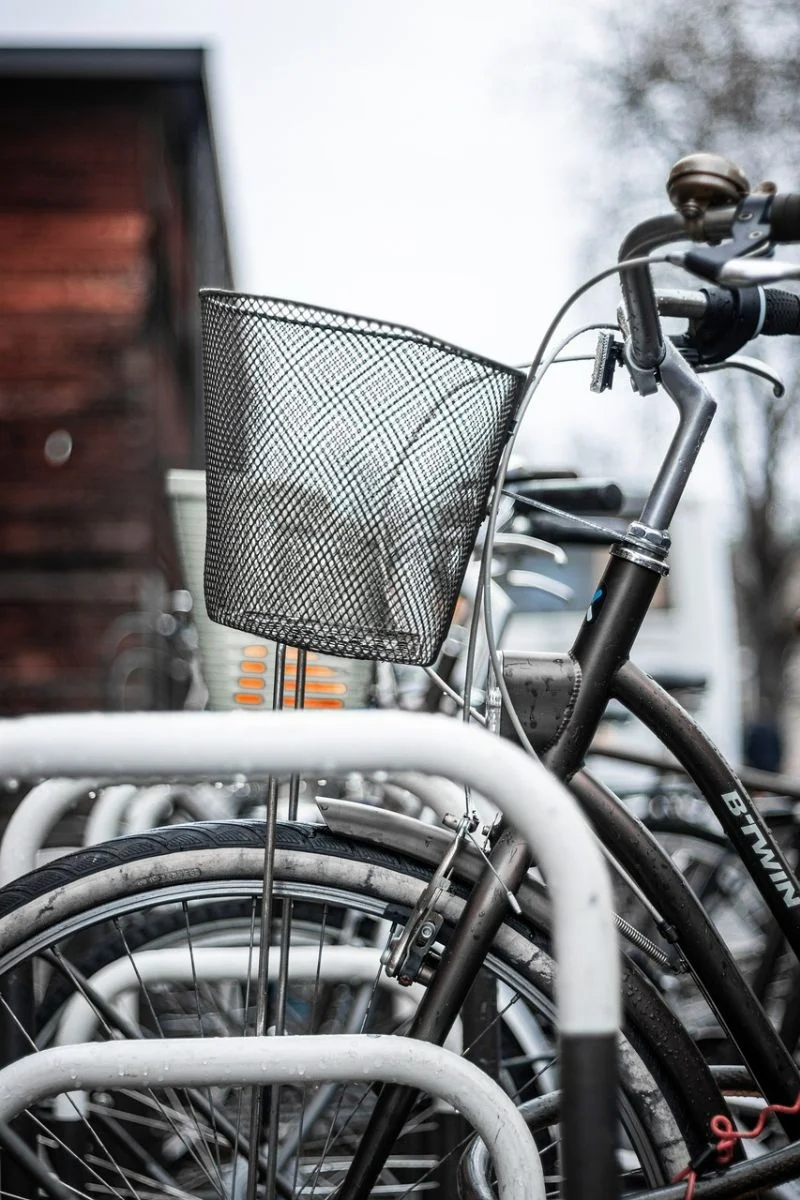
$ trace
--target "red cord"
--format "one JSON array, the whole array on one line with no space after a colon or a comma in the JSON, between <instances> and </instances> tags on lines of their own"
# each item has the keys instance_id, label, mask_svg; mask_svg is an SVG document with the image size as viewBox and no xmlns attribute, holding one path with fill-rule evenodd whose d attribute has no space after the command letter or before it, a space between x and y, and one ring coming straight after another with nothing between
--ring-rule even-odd
<instances>
[{"instance_id":1,"label":"red cord","mask_svg":"<svg viewBox=\"0 0 800 1200\"><path fill-rule=\"evenodd\" d=\"M790 1106L778 1104L767 1105L762 1110L754 1127L748 1131L740 1131L735 1129L731 1120L727 1115L719 1114L712 1117L710 1121L711 1132L716 1141L716 1150L718 1166L728 1165L733 1157L736 1142L745 1139L753 1139L761 1134L770 1115L776 1113L791 1114L795 1115L800 1113L800 1093L794 1103ZM690 1164L675 1177L673 1183L688 1180L684 1200L693 1200L697 1177L697 1173Z\"/></svg>"},{"instance_id":2,"label":"red cord","mask_svg":"<svg viewBox=\"0 0 800 1200\"><path fill-rule=\"evenodd\" d=\"M675 1176L672 1182L677 1183L685 1179L687 1180L687 1185L684 1197L684 1200L693 1200L697 1175L692 1167L688 1166Z\"/></svg>"}]
</instances>

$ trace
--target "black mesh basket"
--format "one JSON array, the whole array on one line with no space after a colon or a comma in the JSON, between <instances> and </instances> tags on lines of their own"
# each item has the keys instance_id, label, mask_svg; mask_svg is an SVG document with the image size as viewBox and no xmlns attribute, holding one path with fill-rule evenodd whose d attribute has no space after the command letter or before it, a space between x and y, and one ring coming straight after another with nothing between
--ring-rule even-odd
<instances>
[{"instance_id":1,"label":"black mesh basket","mask_svg":"<svg viewBox=\"0 0 800 1200\"><path fill-rule=\"evenodd\" d=\"M270 639L335 655L424 665L434 661L445 636L523 379L520 373L403 327L284 301L206 289L201 294L206 415L208 524L205 571L206 604L212 620Z\"/></svg>"}]
</instances>

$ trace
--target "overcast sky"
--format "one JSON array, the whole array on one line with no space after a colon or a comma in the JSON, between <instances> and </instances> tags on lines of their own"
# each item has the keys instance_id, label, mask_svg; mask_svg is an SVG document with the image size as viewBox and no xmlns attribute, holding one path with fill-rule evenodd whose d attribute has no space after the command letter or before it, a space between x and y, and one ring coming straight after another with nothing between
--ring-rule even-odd
<instances>
[{"instance_id":1,"label":"overcast sky","mask_svg":"<svg viewBox=\"0 0 800 1200\"><path fill-rule=\"evenodd\" d=\"M398 318L511 359L525 356L548 308L569 283L576 241L570 227L563 169L572 133L565 104L537 94L541 58L553 39L542 22L545 7L526 0L403 0L402 4L370 0L217 0L138 0L134 3L91 0L0 0L0 26L5 40L60 39L204 44L209 47L212 100L239 286Z\"/></svg>"},{"instance_id":2,"label":"overcast sky","mask_svg":"<svg viewBox=\"0 0 800 1200\"><path fill-rule=\"evenodd\" d=\"M584 181L606 170L575 83L579 39L591 37L592 0L557 6L528 0L273 0L0 0L0 36L6 43L201 44L208 48L211 99L238 287L404 322L512 364L528 361L554 310L586 273L584 247L588 221ZM617 454L623 476L638 468L642 452L626 437L608 437L616 411L624 431L627 386L599 399L587 393L589 366L558 367L529 420L524 443L541 467L593 454L592 471ZM602 320L613 316L614 297L583 315ZM612 262L625 223L609 231L608 262ZM600 442L611 450L594 455Z\"/></svg>"}]
</instances>

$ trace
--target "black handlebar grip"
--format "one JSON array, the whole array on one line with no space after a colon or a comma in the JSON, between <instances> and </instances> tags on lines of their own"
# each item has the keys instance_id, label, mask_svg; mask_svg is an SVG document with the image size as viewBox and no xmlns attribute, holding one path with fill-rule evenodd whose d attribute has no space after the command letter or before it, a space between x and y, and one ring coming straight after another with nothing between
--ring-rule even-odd
<instances>
[{"instance_id":1,"label":"black handlebar grip","mask_svg":"<svg viewBox=\"0 0 800 1200\"><path fill-rule=\"evenodd\" d=\"M760 332L766 336L793 335L800 334L800 296L790 292L779 289L765 289L764 293L765 301L765 315L763 324Z\"/></svg>"},{"instance_id":2,"label":"black handlebar grip","mask_svg":"<svg viewBox=\"0 0 800 1200\"><path fill-rule=\"evenodd\" d=\"M800 242L800 194L795 193L775 194L770 209L771 240L780 243Z\"/></svg>"}]
</instances>

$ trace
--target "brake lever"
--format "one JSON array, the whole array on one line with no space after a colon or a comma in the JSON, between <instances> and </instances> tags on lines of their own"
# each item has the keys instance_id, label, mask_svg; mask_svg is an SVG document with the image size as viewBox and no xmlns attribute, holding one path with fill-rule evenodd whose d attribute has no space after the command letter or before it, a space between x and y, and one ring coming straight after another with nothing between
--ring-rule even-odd
<instances>
[{"instance_id":1,"label":"brake lever","mask_svg":"<svg viewBox=\"0 0 800 1200\"><path fill-rule=\"evenodd\" d=\"M739 369L762 378L772 384L774 397L780 398L785 395L786 387L779 375L766 364L755 358L743 355L735 355L722 362L696 365L694 369L698 374L723 370L727 368Z\"/></svg>"},{"instance_id":2,"label":"brake lever","mask_svg":"<svg viewBox=\"0 0 800 1200\"><path fill-rule=\"evenodd\" d=\"M730 286L735 275L735 264L731 261L740 258L757 258L761 256L772 256L770 236L769 212L773 193L755 192L744 197L739 203L729 239L721 244L667 255L667 262L683 267L695 275L715 283L723 281L725 266L730 263L729 274Z\"/></svg>"}]
</instances>

